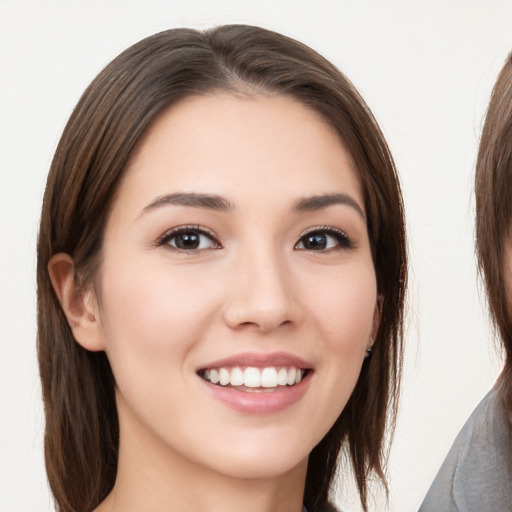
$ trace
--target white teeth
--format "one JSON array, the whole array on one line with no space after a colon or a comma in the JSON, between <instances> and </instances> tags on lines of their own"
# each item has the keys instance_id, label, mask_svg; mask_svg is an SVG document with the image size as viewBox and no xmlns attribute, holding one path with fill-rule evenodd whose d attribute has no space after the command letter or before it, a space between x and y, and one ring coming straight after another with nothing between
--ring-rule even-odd
<instances>
[{"instance_id":1,"label":"white teeth","mask_svg":"<svg viewBox=\"0 0 512 512\"><path fill-rule=\"evenodd\" d=\"M275 367L255 368L257 367L248 367L243 370L237 366L233 368L205 369L203 375L204 379L214 384L219 384L223 386L229 385L233 387L245 386L247 388L275 388L279 386L292 386L301 382L303 375L303 370L293 367L276 369Z\"/></svg>"},{"instance_id":2,"label":"white teeth","mask_svg":"<svg viewBox=\"0 0 512 512\"><path fill-rule=\"evenodd\" d=\"M244 373L241 369L237 367L238 368L233 368L231 371L230 382L231 386L239 386L243 385L244 381Z\"/></svg>"},{"instance_id":3,"label":"white teeth","mask_svg":"<svg viewBox=\"0 0 512 512\"><path fill-rule=\"evenodd\" d=\"M276 369L272 367L264 368L261 374L261 387L271 388L272 387L277 387L278 383L278 378Z\"/></svg>"},{"instance_id":4,"label":"white teeth","mask_svg":"<svg viewBox=\"0 0 512 512\"><path fill-rule=\"evenodd\" d=\"M288 373L286 369L285 368L281 368L278 373L277 376L277 384L283 386L288 384Z\"/></svg>"},{"instance_id":5,"label":"white teeth","mask_svg":"<svg viewBox=\"0 0 512 512\"><path fill-rule=\"evenodd\" d=\"M244 372L244 384L246 387L255 388L261 386L261 380L260 369L252 367L247 367Z\"/></svg>"},{"instance_id":6,"label":"white teeth","mask_svg":"<svg viewBox=\"0 0 512 512\"><path fill-rule=\"evenodd\" d=\"M220 368L219 373L219 383L223 386L225 386L229 384L230 382L230 373L224 368Z\"/></svg>"},{"instance_id":7,"label":"white teeth","mask_svg":"<svg viewBox=\"0 0 512 512\"><path fill-rule=\"evenodd\" d=\"M210 372L210 382L214 384L217 384L219 381L219 374L217 370L213 369Z\"/></svg>"}]
</instances>

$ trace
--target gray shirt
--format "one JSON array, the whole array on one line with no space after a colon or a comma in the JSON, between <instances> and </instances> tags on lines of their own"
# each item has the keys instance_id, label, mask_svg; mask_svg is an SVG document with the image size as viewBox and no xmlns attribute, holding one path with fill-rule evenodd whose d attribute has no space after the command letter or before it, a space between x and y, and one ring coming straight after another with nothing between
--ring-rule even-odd
<instances>
[{"instance_id":1,"label":"gray shirt","mask_svg":"<svg viewBox=\"0 0 512 512\"><path fill-rule=\"evenodd\" d=\"M418 512L499 512L512 511L512 428L500 401L497 391L493 389L484 398L476 408L458 435L429 490Z\"/></svg>"}]
</instances>

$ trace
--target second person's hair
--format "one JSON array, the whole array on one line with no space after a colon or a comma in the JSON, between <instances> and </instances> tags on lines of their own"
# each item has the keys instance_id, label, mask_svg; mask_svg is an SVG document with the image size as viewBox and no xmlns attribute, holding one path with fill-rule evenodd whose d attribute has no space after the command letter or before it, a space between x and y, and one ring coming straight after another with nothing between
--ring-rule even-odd
<instances>
[{"instance_id":1,"label":"second person's hair","mask_svg":"<svg viewBox=\"0 0 512 512\"><path fill-rule=\"evenodd\" d=\"M512 254L512 52L507 58L493 89L481 137L477 161L475 183L476 211L476 243L479 265L485 283L492 319L500 340L505 350L505 365L499 380L499 392L508 414L512 417L512 267L507 267L506 253Z\"/></svg>"}]
</instances>

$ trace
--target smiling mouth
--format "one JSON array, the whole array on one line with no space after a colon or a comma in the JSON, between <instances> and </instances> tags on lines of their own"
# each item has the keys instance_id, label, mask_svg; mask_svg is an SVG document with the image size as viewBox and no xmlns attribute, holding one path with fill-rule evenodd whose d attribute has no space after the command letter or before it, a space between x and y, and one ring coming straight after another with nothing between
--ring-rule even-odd
<instances>
[{"instance_id":1,"label":"smiling mouth","mask_svg":"<svg viewBox=\"0 0 512 512\"><path fill-rule=\"evenodd\" d=\"M206 381L217 386L234 388L241 391L250 392L269 392L276 391L280 389L292 387L300 383L304 377L308 374L308 370L296 367L275 367L274 366L261 368L253 367L239 368L241 367L231 367L209 368L198 371L198 375Z\"/></svg>"}]
</instances>

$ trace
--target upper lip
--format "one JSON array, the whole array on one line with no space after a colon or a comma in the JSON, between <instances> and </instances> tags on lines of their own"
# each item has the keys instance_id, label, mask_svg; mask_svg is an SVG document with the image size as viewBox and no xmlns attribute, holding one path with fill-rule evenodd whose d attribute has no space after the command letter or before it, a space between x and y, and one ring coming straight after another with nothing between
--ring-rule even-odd
<instances>
[{"instance_id":1,"label":"upper lip","mask_svg":"<svg viewBox=\"0 0 512 512\"><path fill-rule=\"evenodd\" d=\"M283 352L279 352L264 354L251 352L238 354L211 362L198 368L198 371L210 368L233 367L253 367L260 368L280 366L285 367L294 367L304 369L312 369L312 364L304 359L289 353Z\"/></svg>"}]
</instances>

